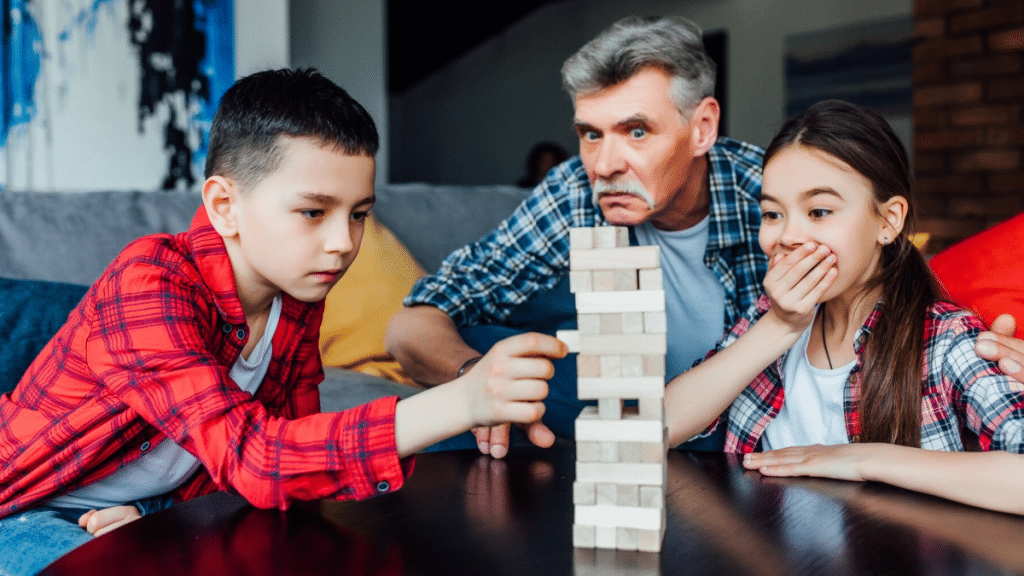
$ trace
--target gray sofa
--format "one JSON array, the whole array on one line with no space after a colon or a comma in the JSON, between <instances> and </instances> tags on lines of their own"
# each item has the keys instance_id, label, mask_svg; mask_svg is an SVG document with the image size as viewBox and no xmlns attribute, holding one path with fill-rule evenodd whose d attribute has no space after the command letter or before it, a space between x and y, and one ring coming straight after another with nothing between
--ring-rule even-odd
<instances>
[{"instance_id":1,"label":"gray sofa","mask_svg":"<svg viewBox=\"0 0 1024 576\"><path fill-rule=\"evenodd\" d=\"M29 279L87 285L93 282L118 252L129 242L142 235L165 232L176 233L186 229L201 201L197 192L143 192L31 193L0 190L0 278ZM463 187L402 184L377 187L374 212L381 223L388 227L427 271L434 271L448 253L488 232L520 203L528 191L508 186ZM385 395L408 395L416 390L378 377L327 367L325 381L321 388L322 407L326 411L337 411Z\"/></svg>"}]
</instances>

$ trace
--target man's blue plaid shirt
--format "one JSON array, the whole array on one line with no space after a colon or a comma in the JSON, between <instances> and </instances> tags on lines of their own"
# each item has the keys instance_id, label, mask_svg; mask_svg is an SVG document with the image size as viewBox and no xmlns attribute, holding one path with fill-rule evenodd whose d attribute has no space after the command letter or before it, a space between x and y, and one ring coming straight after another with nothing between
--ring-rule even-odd
<instances>
[{"instance_id":1,"label":"man's blue plaid shirt","mask_svg":"<svg viewBox=\"0 0 1024 576\"><path fill-rule=\"evenodd\" d=\"M569 228L606 225L607 221L593 202L590 184L583 165L578 157L574 157L552 170L515 211L492 232L476 242L460 248L446 258L438 272L420 279L405 300L405 305L430 304L447 313L458 326L500 323L513 309L540 291L550 290L567 272L569 263ZM704 261L723 286L726 298L722 330L732 326L762 293L762 281L767 269L767 260L757 243L761 215L758 201L761 189L763 149L723 137L708 151L711 202L709 236Z\"/></svg>"}]
</instances>

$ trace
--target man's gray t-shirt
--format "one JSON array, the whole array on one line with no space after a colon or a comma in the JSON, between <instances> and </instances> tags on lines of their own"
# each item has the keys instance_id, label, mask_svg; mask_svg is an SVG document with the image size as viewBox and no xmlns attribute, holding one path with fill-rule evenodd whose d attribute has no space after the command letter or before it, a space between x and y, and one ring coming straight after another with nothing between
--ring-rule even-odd
<instances>
[{"instance_id":1,"label":"man's gray t-shirt","mask_svg":"<svg viewBox=\"0 0 1024 576\"><path fill-rule=\"evenodd\" d=\"M710 217L705 217L700 223L688 229L679 231L661 231L648 222L633 228L639 245L656 245L660 247L666 305L667 337L666 382L691 367L694 361L705 356L721 338L725 304L724 290L713 272L705 265L704 259L708 238Z\"/></svg>"}]
</instances>

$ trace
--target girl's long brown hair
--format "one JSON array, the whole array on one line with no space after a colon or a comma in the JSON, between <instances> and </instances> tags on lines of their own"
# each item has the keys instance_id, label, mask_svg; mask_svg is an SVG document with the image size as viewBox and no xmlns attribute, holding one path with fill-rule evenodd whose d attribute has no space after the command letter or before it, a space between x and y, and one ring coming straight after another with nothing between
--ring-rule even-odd
<instances>
[{"instance_id":1,"label":"girl's long brown hair","mask_svg":"<svg viewBox=\"0 0 1024 576\"><path fill-rule=\"evenodd\" d=\"M763 159L766 165L775 154L790 146L797 144L822 151L844 162L870 181L876 201L881 204L894 196L903 196L909 204L904 227L894 240L883 247L879 271L869 287L882 286L882 315L868 339L863 357L859 411L861 429L859 442L883 442L920 447L921 406L924 325L929 307L940 298L940 294L927 263L910 240L915 214L911 176L906 151L888 123L875 113L847 102L832 100L818 103L802 115L788 121L768 147Z\"/></svg>"}]
</instances>

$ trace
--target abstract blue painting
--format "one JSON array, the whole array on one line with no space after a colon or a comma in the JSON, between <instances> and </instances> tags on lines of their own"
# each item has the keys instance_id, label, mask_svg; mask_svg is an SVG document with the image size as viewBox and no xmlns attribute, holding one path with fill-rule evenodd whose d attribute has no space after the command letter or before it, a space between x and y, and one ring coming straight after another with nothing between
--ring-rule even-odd
<instances>
[{"instance_id":1,"label":"abstract blue painting","mask_svg":"<svg viewBox=\"0 0 1024 576\"><path fill-rule=\"evenodd\" d=\"M234 80L234 33L233 0L1 0L4 17L0 57L3 65L0 80L0 187L37 190L140 189L193 189L201 185L210 124L220 97Z\"/></svg>"}]
</instances>

